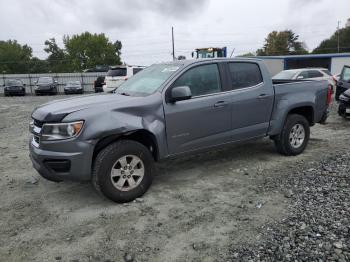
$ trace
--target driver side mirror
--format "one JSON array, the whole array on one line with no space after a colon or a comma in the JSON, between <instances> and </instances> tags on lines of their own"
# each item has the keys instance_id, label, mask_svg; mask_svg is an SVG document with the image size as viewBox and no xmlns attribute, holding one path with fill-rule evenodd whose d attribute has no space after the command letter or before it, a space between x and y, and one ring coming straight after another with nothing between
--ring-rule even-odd
<instances>
[{"instance_id":1,"label":"driver side mirror","mask_svg":"<svg viewBox=\"0 0 350 262\"><path fill-rule=\"evenodd\" d=\"M304 76L298 76L297 79L304 79Z\"/></svg>"},{"instance_id":2,"label":"driver side mirror","mask_svg":"<svg viewBox=\"0 0 350 262\"><path fill-rule=\"evenodd\" d=\"M172 88L170 98L170 102L173 103L178 102L176 101L181 101L191 99L192 96L190 88L187 86L180 86Z\"/></svg>"}]
</instances>

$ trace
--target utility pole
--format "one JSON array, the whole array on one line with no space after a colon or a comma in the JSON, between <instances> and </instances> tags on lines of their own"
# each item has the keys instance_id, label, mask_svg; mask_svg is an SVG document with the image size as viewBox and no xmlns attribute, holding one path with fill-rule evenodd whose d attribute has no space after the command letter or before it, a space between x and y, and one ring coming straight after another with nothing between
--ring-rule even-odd
<instances>
[{"instance_id":1,"label":"utility pole","mask_svg":"<svg viewBox=\"0 0 350 262\"><path fill-rule=\"evenodd\" d=\"M174 27L172 27L172 49L173 61L177 60L175 58L175 51L174 36Z\"/></svg>"},{"instance_id":2,"label":"utility pole","mask_svg":"<svg viewBox=\"0 0 350 262\"><path fill-rule=\"evenodd\" d=\"M342 22L338 21L337 34L337 48L339 54L340 52L340 23Z\"/></svg>"},{"instance_id":3,"label":"utility pole","mask_svg":"<svg viewBox=\"0 0 350 262\"><path fill-rule=\"evenodd\" d=\"M234 48L231 53L230 57L231 59L234 53L235 49L235 48Z\"/></svg>"}]
</instances>

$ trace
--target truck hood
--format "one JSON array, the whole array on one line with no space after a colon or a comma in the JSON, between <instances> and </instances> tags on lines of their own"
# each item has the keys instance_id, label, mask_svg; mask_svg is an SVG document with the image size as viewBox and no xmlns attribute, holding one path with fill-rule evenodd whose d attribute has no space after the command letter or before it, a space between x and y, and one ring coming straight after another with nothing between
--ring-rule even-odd
<instances>
[{"instance_id":1,"label":"truck hood","mask_svg":"<svg viewBox=\"0 0 350 262\"><path fill-rule=\"evenodd\" d=\"M343 93L343 95L350 98L350 89L349 89Z\"/></svg>"},{"instance_id":2,"label":"truck hood","mask_svg":"<svg viewBox=\"0 0 350 262\"><path fill-rule=\"evenodd\" d=\"M82 97L78 97L53 101L42 105L38 107L34 110L32 114L32 118L42 122L60 122L63 118L72 113L83 110L101 106L105 106L109 104L117 105L121 107L126 103L127 103L134 99L138 99L135 97L131 97L114 94L106 94L104 95L89 95Z\"/></svg>"}]
</instances>

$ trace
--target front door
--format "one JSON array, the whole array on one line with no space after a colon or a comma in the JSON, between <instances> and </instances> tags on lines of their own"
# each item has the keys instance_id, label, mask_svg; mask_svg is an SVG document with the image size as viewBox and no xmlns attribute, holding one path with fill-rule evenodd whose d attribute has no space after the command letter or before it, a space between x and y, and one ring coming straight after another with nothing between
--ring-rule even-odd
<instances>
[{"instance_id":1,"label":"front door","mask_svg":"<svg viewBox=\"0 0 350 262\"><path fill-rule=\"evenodd\" d=\"M347 90L350 89L350 67L345 65L340 76L340 78L337 84L336 96L337 100L341 94Z\"/></svg>"},{"instance_id":2,"label":"front door","mask_svg":"<svg viewBox=\"0 0 350 262\"><path fill-rule=\"evenodd\" d=\"M186 86L190 87L192 95L191 99L174 103L166 103L164 106L167 131L167 138L169 154L177 154L228 142L230 141L231 121L231 100L230 95L222 92L223 87L220 75L219 67L217 63L210 63L193 67L189 69L185 72L174 82L170 88L181 86Z\"/></svg>"}]
</instances>

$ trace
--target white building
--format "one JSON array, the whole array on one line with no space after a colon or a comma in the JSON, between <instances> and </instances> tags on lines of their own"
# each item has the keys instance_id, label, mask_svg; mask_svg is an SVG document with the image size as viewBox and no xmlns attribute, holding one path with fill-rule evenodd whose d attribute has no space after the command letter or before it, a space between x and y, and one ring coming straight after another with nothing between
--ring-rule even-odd
<instances>
[{"instance_id":1,"label":"white building","mask_svg":"<svg viewBox=\"0 0 350 262\"><path fill-rule=\"evenodd\" d=\"M350 65L350 53L337 53L335 54L318 54L298 55L276 56L263 56L253 57L263 60L267 66L272 76L278 73L283 70L313 67L318 67L327 68L333 74L340 74L344 65Z\"/></svg>"}]
</instances>

